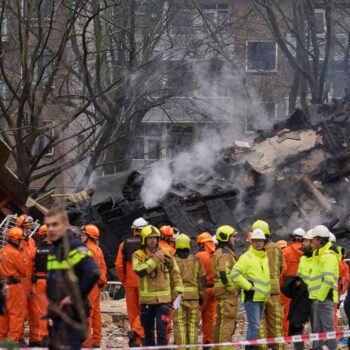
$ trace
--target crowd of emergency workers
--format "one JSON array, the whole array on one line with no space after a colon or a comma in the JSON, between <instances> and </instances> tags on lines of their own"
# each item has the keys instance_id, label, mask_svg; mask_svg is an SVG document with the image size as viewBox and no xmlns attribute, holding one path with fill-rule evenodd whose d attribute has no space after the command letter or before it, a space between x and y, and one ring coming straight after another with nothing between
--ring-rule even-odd
<instances>
[{"instance_id":1,"label":"crowd of emergency workers","mask_svg":"<svg viewBox=\"0 0 350 350\"><path fill-rule=\"evenodd\" d=\"M303 334L306 325L310 323L312 332L331 332L338 328L337 310L340 296L346 294L344 306L346 314L350 318L350 297L347 293L349 281L349 268L345 260L345 251L336 244L336 238L325 225L317 225L306 232L300 227L290 233L291 241L273 242L268 222L255 220L246 236L228 225L220 226L213 235L208 232L199 233L194 245L189 236L170 226L155 227L140 217L133 222L129 238L119 245L115 266L118 277L124 286L130 330L128 334L129 347L168 345L172 332L175 345L231 343L235 332L240 301L244 307L248 324L245 339L271 338ZM102 325L100 307L100 293L107 286L106 268L103 253L98 244L100 232L96 225L89 224L79 228L70 226L67 213L62 206L49 210L43 224L33 236L33 218L25 214L18 217L16 226L7 231L7 243L0 251L0 270L2 281L2 308L0 318L0 340L9 339L24 346L24 324L28 322L30 347L48 346L53 349L79 349L83 346L97 348L101 346ZM237 236L242 240L246 239L250 245L240 257L235 253L235 243ZM87 333L79 326L85 322L78 305L81 300L87 318ZM337 339L327 341L328 350L337 350ZM279 343L268 346L275 350L283 349L286 344ZM320 350L324 344L320 341L314 341L313 349ZM305 345L301 342L293 345L298 350L303 349ZM78 288L78 295L74 291L74 280ZM247 350L254 350L256 346L248 345Z\"/></svg>"}]
</instances>

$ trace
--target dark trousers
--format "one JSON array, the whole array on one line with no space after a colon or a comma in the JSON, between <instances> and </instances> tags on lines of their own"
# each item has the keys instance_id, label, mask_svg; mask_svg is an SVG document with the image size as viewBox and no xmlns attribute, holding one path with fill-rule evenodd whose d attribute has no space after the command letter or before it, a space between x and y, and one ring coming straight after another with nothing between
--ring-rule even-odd
<instances>
[{"instance_id":1,"label":"dark trousers","mask_svg":"<svg viewBox=\"0 0 350 350\"><path fill-rule=\"evenodd\" d=\"M80 331L68 325L60 319L55 319L52 325L49 330L49 349L56 350L62 349L63 350L81 350L84 339Z\"/></svg>"},{"instance_id":2,"label":"dark trousers","mask_svg":"<svg viewBox=\"0 0 350 350\"><path fill-rule=\"evenodd\" d=\"M298 325L292 324L290 321L289 326L289 336L298 335L302 335L303 333L303 325ZM303 342L299 342L294 344L294 349L299 350L303 350L304 348L304 344Z\"/></svg>"},{"instance_id":3,"label":"dark trousers","mask_svg":"<svg viewBox=\"0 0 350 350\"><path fill-rule=\"evenodd\" d=\"M167 326L169 321L169 304L162 303L164 304L141 304L141 324L145 331L144 346L167 345ZM155 340L155 328L157 335L157 343Z\"/></svg>"}]
</instances>

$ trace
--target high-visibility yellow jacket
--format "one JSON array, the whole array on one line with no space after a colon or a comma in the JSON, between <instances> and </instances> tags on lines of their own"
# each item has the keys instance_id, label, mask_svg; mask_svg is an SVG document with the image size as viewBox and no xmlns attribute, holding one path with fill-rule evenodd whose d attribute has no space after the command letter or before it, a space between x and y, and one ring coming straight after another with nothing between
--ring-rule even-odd
<instances>
[{"instance_id":1,"label":"high-visibility yellow jacket","mask_svg":"<svg viewBox=\"0 0 350 350\"><path fill-rule=\"evenodd\" d=\"M313 258L312 254L310 255L306 255L304 252L304 254L300 259L297 275L298 276L302 279L305 284L308 285L312 267Z\"/></svg>"},{"instance_id":2,"label":"high-visibility yellow jacket","mask_svg":"<svg viewBox=\"0 0 350 350\"><path fill-rule=\"evenodd\" d=\"M213 263L214 285L214 289L216 298L229 298L233 296L238 296L239 292L239 287L236 283L235 284L230 276L233 267L236 262L236 258L234 252L228 247L219 247L213 254Z\"/></svg>"},{"instance_id":3,"label":"high-visibility yellow jacket","mask_svg":"<svg viewBox=\"0 0 350 350\"><path fill-rule=\"evenodd\" d=\"M150 253L142 249L138 249L133 255L133 268L135 272L139 277L140 304L151 304L168 303L172 301L172 296L184 292L184 288L182 282L179 269L176 260L168 251L164 250L163 251L165 255L162 260L157 259Z\"/></svg>"},{"instance_id":4,"label":"high-visibility yellow jacket","mask_svg":"<svg viewBox=\"0 0 350 350\"><path fill-rule=\"evenodd\" d=\"M270 272L271 286L271 294L274 295L279 295L280 293L280 277L283 271L283 258L282 251L279 246L275 243L271 242L268 242L265 246L264 248L266 252L268 259Z\"/></svg>"},{"instance_id":5,"label":"high-visibility yellow jacket","mask_svg":"<svg viewBox=\"0 0 350 350\"><path fill-rule=\"evenodd\" d=\"M190 254L187 258L183 259L177 256L175 256L176 261L178 265L180 272L181 279L184 286L184 292L182 298L184 300L198 300L199 298L203 298L206 282L206 278L203 266L199 258L195 256Z\"/></svg>"},{"instance_id":6,"label":"high-visibility yellow jacket","mask_svg":"<svg viewBox=\"0 0 350 350\"><path fill-rule=\"evenodd\" d=\"M338 292L339 264L337 254L333 247L331 242L328 242L326 245L314 252L312 260L312 267L309 279L308 285L309 295L310 299L325 301L327 298L333 300L334 304L338 302Z\"/></svg>"},{"instance_id":7,"label":"high-visibility yellow jacket","mask_svg":"<svg viewBox=\"0 0 350 350\"><path fill-rule=\"evenodd\" d=\"M242 301L251 300L257 302L263 302L267 301L271 291L270 270L267 255L265 250L258 251L251 245L247 252L242 255L234 266L231 273L231 277L244 291L242 295Z\"/></svg>"}]
</instances>

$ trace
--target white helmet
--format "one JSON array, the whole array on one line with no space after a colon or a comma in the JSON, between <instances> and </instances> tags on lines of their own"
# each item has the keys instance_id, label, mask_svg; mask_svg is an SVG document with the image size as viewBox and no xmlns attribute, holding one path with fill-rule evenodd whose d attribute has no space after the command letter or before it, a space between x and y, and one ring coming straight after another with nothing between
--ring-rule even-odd
<instances>
[{"instance_id":1,"label":"white helmet","mask_svg":"<svg viewBox=\"0 0 350 350\"><path fill-rule=\"evenodd\" d=\"M298 228L293 231L293 235L296 236L300 237L304 237L305 233L304 229L303 229L299 227L300 228Z\"/></svg>"},{"instance_id":2,"label":"white helmet","mask_svg":"<svg viewBox=\"0 0 350 350\"><path fill-rule=\"evenodd\" d=\"M328 228L326 226L322 225L317 225L312 229L314 237L329 238L330 238L330 232Z\"/></svg>"},{"instance_id":3,"label":"white helmet","mask_svg":"<svg viewBox=\"0 0 350 350\"><path fill-rule=\"evenodd\" d=\"M266 240L266 237L264 233L261 229L254 229L250 237L251 240L255 239L259 239L262 240L260 239Z\"/></svg>"},{"instance_id":4,"label":"white helmet","mask_svg":"<svg viewBox=\"0 0 350 350\"><path fill-rule=\"evenodd\" d=\"M309 230L305 233L305 234L303 238L305 239L312 240L314 238L314 234L312 229L311 229Z\"/></svg>"},{"instance_id":5,"label":"white helmet","mask_svg":"<svg viewBox=\"0 0 350 350\"><path fill-rule=\"evenodd\" d=\"M331 231L330 234L330 239L329 237L330 242L336 243L336 237Z\"/></svg>"},{"instance_id":6,"label":"white helmet","mask_svg":"<svg viewBox=\"0 0 350 350\"><path fill-rule=\"evenodd\" d=\"M134 229L141 229L149 225L149 224L144 218L140 217L141 218L136 219L132 224L131 228Z\"/></svg>"}]
</instances>

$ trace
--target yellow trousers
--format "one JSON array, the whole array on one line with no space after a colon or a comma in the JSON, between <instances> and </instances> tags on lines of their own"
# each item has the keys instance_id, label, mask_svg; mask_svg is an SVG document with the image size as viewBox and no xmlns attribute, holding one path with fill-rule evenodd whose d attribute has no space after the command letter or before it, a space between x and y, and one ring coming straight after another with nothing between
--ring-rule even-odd
<instances>
[{"instance_id":1,"label":"yellow trousers","mask_svg":"<svg viewBox=\"0 0 350 350\"><path fill-rule=\"evenodd\" d=\"M179 309L173 311L172 316L173 321L174 339L174 343L177 345L192 344L196 344L198 340L198 334L200 315L200 310L198 300L184 300Z\"/></svg>"},{"instance_id":2,"label":"yellow trousers","mask_svg":"<svg viewBox=\"0 0 350 350\"><path fill-rule=\"evenodd\" d=\"M281 300L279 295L271 295L265 305L263 319L263 321L260 326L259 338L268 338L283 337L282 321L283 319L283 309ZM283 350L286 346L283 344L274 344L268 346L274 350ZM267 350L267 345L261 345L260 348L262 350Z\"/></svg>"},{"instance_id":3,"label":"yellow trousers","mask_svg":"<svg viewBox=\"0 0 350 350\"><path fill-rule=\"evenodd\" d=\"M235 331L238 306L238 296L231 296L233 297L222 299L217 299L217 314L216 323L214 328L213 343L232 342L232 338ZM222 349L228 350L228 347L223 347Z\"/></svg>"}]
</instances>

